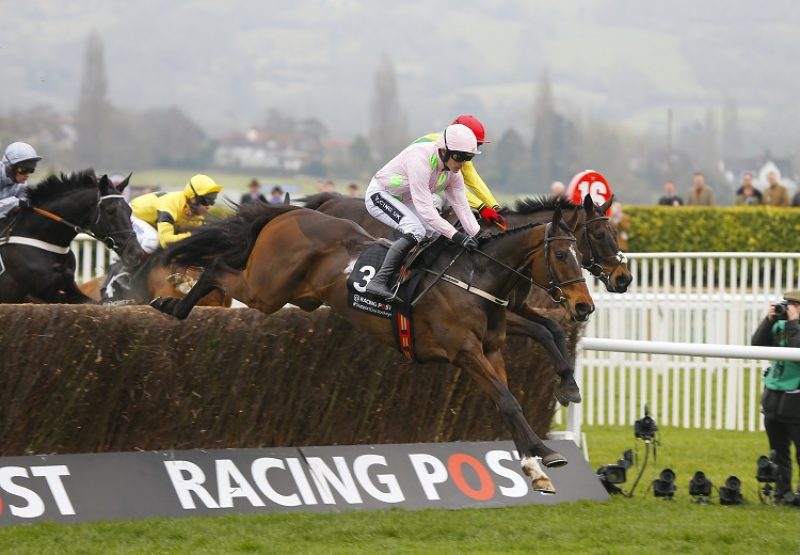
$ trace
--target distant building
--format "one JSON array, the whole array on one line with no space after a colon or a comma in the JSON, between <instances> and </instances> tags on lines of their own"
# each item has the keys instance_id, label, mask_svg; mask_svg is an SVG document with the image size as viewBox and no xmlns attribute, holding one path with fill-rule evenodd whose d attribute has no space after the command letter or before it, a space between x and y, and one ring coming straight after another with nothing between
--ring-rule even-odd
<instances>
[{"instance_id":1,"label":"distant building","mask_svg":"<svg viewBox=\"0 0 800 555\"><path fill-rule=\"evenodd\" d=\"M243 132L237 131L221 139L214 155L214 164L219 167L233 169L258 170L269 170L292 173L300 171L309 157L309 153L304 150L293 137L283 133L273 133L259 129L252 128Z\"/></svg>"}]
</instances>

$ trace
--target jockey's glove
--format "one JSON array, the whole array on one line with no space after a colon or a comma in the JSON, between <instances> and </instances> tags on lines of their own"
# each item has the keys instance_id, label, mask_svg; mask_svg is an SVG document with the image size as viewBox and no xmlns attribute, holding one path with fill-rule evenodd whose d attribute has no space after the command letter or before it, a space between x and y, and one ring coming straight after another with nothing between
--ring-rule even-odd
<instances>
[{"instance_id":1,"label":"jockey's glove","mask_svg":"<svg viewBox=\"0 0 800 555\"><path fill-rule=\"evenodd\" d=\"M32 204L28 198L23 197L18 199L18 205L19 209L24 210L29 210L32 208Z\"/></svg>"},{"instance_id":2,"label":"jockey's glove","mask_svg":"<svg viewBox=\"0 0 800 555\"><path fill-rule=\"evenodd\" d=\"M478 248L478 244L475 238L464 233L458 230L452 237L451 239L455 244L459 245L464 248L468 251L473 251Z\"/></svg>"},{"instance_id":3,"label":"jockey's glove","mask_svg":"<svg viewBox=\"0 0 800 555\"><path fill-rule=\"evenodd\" d=\"M501 229L506 230L507 228L507 224L505 218L499 214L500 207L498 205L491 207L484 205L479 209L479 213L482 219L488 222L497 224Z\"/></svg>"}]
</instances>

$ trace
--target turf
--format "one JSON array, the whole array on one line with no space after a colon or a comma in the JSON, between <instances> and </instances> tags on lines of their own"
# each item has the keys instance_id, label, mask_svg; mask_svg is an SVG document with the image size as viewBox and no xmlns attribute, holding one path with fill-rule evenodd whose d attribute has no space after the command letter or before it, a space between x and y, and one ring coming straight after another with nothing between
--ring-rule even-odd
<instances>
[{"instance_id":1,"label":"turf","mask_svg":"<svg viewBox=\"0 0 800 555\"><path fill-rule=\"evenodd\" d=\"M69 526L41 524L0 529L0 550L7 553L341 553L364 552L435 553L501 553L516 552L565 553L800 553L800 509L760 505L757 495L754 460L768 449L764 434L754 433L664 429L656 463L649 465L632 499L616 496L606 503L580 502L557 505L485 510L438 510L327 514L277 514L95 523ZM692 504L685 486L694 471L701 468L717 486L731 473L741 478L747 504L743 506L720 506L715 494L712 505ZM636 444L629 428L587 428L590 457L593 466L616 461L624 449ZM673 501L656 500L647 489L652 478L667 465L676 472L679 489ZM635 471L625 486L629 490Z\"/></svg>"}]
</instances>

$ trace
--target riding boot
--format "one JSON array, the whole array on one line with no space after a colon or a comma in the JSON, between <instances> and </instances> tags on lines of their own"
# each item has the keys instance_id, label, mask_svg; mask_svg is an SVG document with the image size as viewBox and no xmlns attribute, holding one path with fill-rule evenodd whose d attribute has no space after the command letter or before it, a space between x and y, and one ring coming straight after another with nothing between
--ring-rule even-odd
<instances>
[{"instance_id":1,"label":"riding boot","mask_svg":"<svg viewBox=\"0 0 800 555\"><path fill-rule=\"evenodd\" d=\"M400 238L393 243L386 254L385 258L381 267L374 277L369 282L366 288L366 292L383 298L391 301L394 293L389 287L389 281L399 269L405 257L417 243L416 238L410 234L403 234Z\"/></svg>"}]
</instances>

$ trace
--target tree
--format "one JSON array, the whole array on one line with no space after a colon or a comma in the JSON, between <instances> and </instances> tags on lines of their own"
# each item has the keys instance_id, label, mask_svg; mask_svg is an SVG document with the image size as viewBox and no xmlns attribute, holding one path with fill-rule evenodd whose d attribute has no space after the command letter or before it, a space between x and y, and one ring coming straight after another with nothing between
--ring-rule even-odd
<instances>
[{"instance_id":1,"label":"tree","mask_svg":"<svg viewBox=\"0 0 800 555\"><path fill-rule=\"evenodd\" d=\"M369 136L375 158L380 161L388 161L405 147L409 143L407 117L399 102L396 74L393 62L388 56L384 55L374 75L371 103L370 129Z\"/></svg>"},{"instance_id":2,"label":"tree","mask_svg":"<svg viewBox=\"0 0 800 555\"><path fill-rule=\"evenodd\" d=\"M579 133L574 123L556 112L548 71L544 71L538 85L534 111L534 120L533 141L531 147L531 171L536 180L536 187L541 190L547 190L551 181L568 179L570 172L575 165L574 146L577 142Z\"/></svg>"},{"instance_id":3,"label":"tree","mask_svg":"<svg viewBox=\"0 0 800 555\"><path fill-rule=\"evenodd\" d=\"M369 143L363 135L357 135L350 144L348 148L348 162L349 170L354 177L367 178L376 171L372 157Z\"/></svg>"},{"instance_id":4,"label":"tree","mask_svg":"<svg viewBox=\"0 0 800 555\"><path fill-rule=\"evenodd\" d=\"M738 106L736 100L730 97L726 97L723 104L722 127L722 155L724 160L741 157L743 148L741 131L738 119Z\"/></svg>"},{"instance_id":5,"label":"tree","mask_svg":"<svg viewBox=\"0 0 800 555\"><path fill-rule=\"evenodd\" d=\"M477 162L482 176L486 181L490 188L521 193L531 193L536 192L532 184L532 178L527 171L529 167L526 147L520 134L514 128L508 128L495 143L491 144L491 151L484 162L482 154Z\"/></svg>"},{"instance_id":6,"label":"tree","mask_svg":"<svg viewBox=\"0 0 800 555\"><path fill-rule=\"evenodd\" d=\"M101 165L106 163L107 146L111 144L113 136L111 127L112 109L106 98L107 90L107 79L104 58L104 49L102 41L97 32L93 31L87 37L79 100L75 121L75 125L77 136L75 147L76 153L79 163L91 165Z\"/></svg>"}]
</instances>

